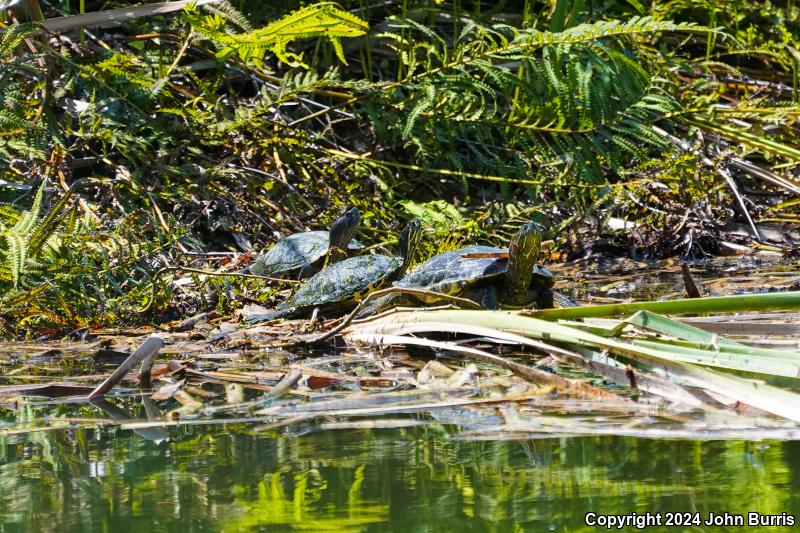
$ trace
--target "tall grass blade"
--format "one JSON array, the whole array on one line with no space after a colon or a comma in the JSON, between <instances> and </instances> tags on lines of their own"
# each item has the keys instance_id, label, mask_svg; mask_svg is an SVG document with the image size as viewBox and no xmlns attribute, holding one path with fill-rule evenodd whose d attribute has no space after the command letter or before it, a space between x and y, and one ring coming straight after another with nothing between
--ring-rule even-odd
<instances>
[{"instance_id":1,"label":"tall grass blade","mask_svg":"<svg viewBox=\"0 0 800 533\"><path fill-rule=\"evenodd\" d=\"M661 372L671 380L679 379L683 382L794 421L800 422L800 395L757 381L723 374L678 361L667 351L602 337L572 327L507 312L446 310L442 311L421 311L397 313L374 321L376 326L388 323L444 322L492 328L545 341L605 350L644 363Z\"/></svg>"},{"instance_id":2,"label":"tall grass blade","mask_svg":"<svg viewBox=\"0 0 800 533\"><path fill-rule=\"evenodd\" d=\"M754 311L784 311L800 309L800 290L779 293L751 294L728 296L708 297L697 299L689 299L607 304L592 306L526 311L524 315L547 320L613 317L623 316L644 310L662 314L673 314L677 315L715 313L728 313Z\"/></svg>"}]
</instances>

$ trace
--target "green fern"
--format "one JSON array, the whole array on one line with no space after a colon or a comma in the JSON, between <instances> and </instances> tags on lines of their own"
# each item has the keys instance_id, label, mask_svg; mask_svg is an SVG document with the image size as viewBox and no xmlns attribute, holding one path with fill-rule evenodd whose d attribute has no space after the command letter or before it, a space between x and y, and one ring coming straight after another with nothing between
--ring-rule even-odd
<instances>
[{"instance_id":1,"label":"green fern","mask_svg":"<svg viewBox=\"0 0 800 533\"><path fill-rule=\"evenodd\" d=\"M453 205L443 200L436 200L423 203L419 203L409 200L399 202L403 209L409 216L409 218L417 218L421 220L425 226L438 230L448 230L460 227L465 224L465 219L461 212Z\"/></svg>"},{"instance_id":2,"label":"green fern","mask_svg":"<svg viewBox=\"0 0 800 533\"><path fill-rule=\"evenodd\" d=\"M37 191L30 209L21 213L12 226L0 223L0 234L6 242L5 257L7 267L13 286L17 289L21 277L28 267L36 268L40 265L35 261L44 243L53 236L63 218L64 208L71 194L64 194L44 216L40 219L44 195L44 183Z\"/></svg>"},{"instance_id":3,"label":"green fern","mask_svg":"<svg viewBox=\"0 0 800 533\"><path fill-rule=\"evenodd\" d=\"M9 267L11 277L14 288L18 286L20 276L28 260L30 239L38 224L38 218L42 205L44 190L44 184L36 192L31 209L22 213L18 221L11 227L0 226L0 233L4 238L7 244L6 253L6 261Z\"/></svg>"},{"instance_id":4,"label":"green fern","mask_svg":"<svg viewBox=\"0 0 800 533\"><path fill-rule=\"evenodd\" d=\"M21 44L27 35L35 29L34 25L28 23L28 24L13 25L3 29L0 33L0 58L5 58L11 56L16 48Z\"/></svg>"},{"instance_id":5,"label":"green fern","mask_svg":"<svg viewBox=\"0 0 800 533\"><path fill-rule=\"evenodd\" d=\"M202 9L210 13L217 15L228 22L249 33L253 29L250 23L244 15L238 10L227 0L218 0L217 2L211 3L205 3L201 5Z\"/></svg>"},{"instance_id":6,"label":"green fern","mask_svg":"<svg viewBox=\"0 0 800 533\"><path fill-rule=\"evenodd\" d=\"M374 121L415 151L420 161L492 174L537 173L537 167L557 161L563 166L574 168L585 181L598 183L632 159L645 154L648 148L665 146L665 141L651 126L681 110L669 82L655 69L648 69L646 59L638 56L637 39L667 31L700 33L712 31L693 24L654 21L648 18L636 18L626 22L606 21L575 26L560 33L513 29L506 26L484 27L474 24L464 29L454 46L415 21L395 20L395 24L406 31L384 35L404 65L405 77L373 95L374 103L365 109ZM395 122L387 121L386 109L395 108Z\"/></svg>"},{"instance_id":7,"label":"green fern","mask_svg":"<svg viewBox=\"0 0 800 533\"><path fill-rule=\"evenodd\" d=\"M240 34L230 33L225 17L218 13L208 16L198 16L193 6L187 7L187 16L195 32L211 40L221 48L217 57L225 58L235 53L244 62L253 64L260 68L263 56L269 51L276 55L281 61L291 66L299 66L308 67L302 61L302 55L289 52L286 47L294 41L305 38L322 37L330 40L340 61L346 64L341 42L341 38L356 37L366 34L367 23L359 18L340 9L333 3L323 2L297 10L262 28Z\"/></svg>"},{"instance_id":8,"label":"green fern","mask_svg":"<svg viewBox=\"0 0 800 533\"><path fill-rule=\"evenodd\" d=\"M0 29L0 159L11 159L16 155L32 158L41 156L45 140L45 129L41 122L41 114L32 114L31 95L44 85L43 72L37 63L44 57L39 54L23 53L22 41L36 28L28 23Z\"/></svg>"}]
</instances>

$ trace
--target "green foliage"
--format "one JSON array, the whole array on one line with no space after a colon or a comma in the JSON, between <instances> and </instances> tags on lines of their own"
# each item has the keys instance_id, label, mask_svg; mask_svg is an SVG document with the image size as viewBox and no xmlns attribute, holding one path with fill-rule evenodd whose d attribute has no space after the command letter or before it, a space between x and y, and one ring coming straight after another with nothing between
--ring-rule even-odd
<instances>
[{"instance_id":1,"label":"green foliage","mask_svg":"<svg viewBox=\"0 0 800 533\"><path fill-rule=\"evenodd\" d=\"M589 217L621 217L667 236L669 254L685 245L675 228L707 236L741 211L718 171L725 170L742 180L729 163L738 158L767 170L771 185L757 185L761 196L779 189L769 214L799 221L789 192L796 189L798 95L797 6L734 2L725 8L710 0L638 2L557 0L548 11L539 3L485 5L414 0L378 7L346 0L339 4L219 2L189 8L184 14L129 20L102 39L42 38L31 25L0 28L0 183L5 206L0 204L2 310L9 322L70 325L119 321L149 299L150 279L162 265L180 266L189 262L174 243L194 239L199 250L266 248L278 235L325 225L348 204L365 213L359 238L369 243L390 241L401 218L416 216L427 220L426 254L471 242L504 242L523 220L542 219L558 239ZM215 307L227 311L239 304L236 290L264 291L245 281L208 282L209 297L174 299L165 275L153 306L159 313L187 313ZM15 193L46 182L71 183L87 177L78 206L73 196L18 198Z\"/></svg>"},{"instance_id":2,"label":"green foliage","mask_svg":"<svg viewBox=\"0 0 800 533\"><path fill-rule=\"evenodd\" d=\"M34 29L25 25L0 32L0 87L4 104L0 108L0 179L14 182L26 175L48 177L57 169L69 181L75 178L70 163L81 158L94 163L82 173L92 178L82 194L94 200L78 209L68 194L49 205L41 189L29 209L0 206L0 285L5 291L0 304L0 314L22 328L63 327L124 322L177 312L197 312L197 305L228 305L226 285L212 283L213 298L173 303L169 284L161 284L151 307L159 314L142 317L137 311L150 301L151 278L165 261L176 261L174 246L189 231L201 235L254 234L264 230L275 203L308 208L316 183L299 188L281 181L269 160L281 158L280 172L294 176L316 174L314 145L306 131L284 132L275 129L274 111L322 90L360 86L358 82L341 81L336 69L320 73L305 69L287 72L273 83L260 83L255 94L244 98L228 79L197 73L180 65L183 52L164 43L132 40L131 46L67 48L57 52L37 40L30 41L39 54L23 54L23 39ZM301 57L286 50L298 38L327 37L341 54L341 38L362 34L367 25L330 4L312 5L258 30L227 2L210 7L211 17L203 18L195 11L187 16L201 22L215 19L222 42L202 42L199 31L188 35L188 41L197 46L235 46L238 55L220 58L247 70L241 59L254 63ZM245 31L228 43L228 24ZM255 57L271 51L281 58ZM62 159L62 148L52 151L57 144L69 149Z\"/></svg>"},{"instance_id":3,"label":"green foliage","mask_svg":"<svg viewBox=\"0 0 800 533\"><path fill-rule=\"evenodd\" d=\"M387 133L415 150L418 157L433 165L478 170L492 175L535 174L541 165L556 158L591 183L601 181L608 170L616 170L633 158L646 154L647 147L663 147L667 141L651 129L652 124L680 110L676 100L670 94L669 84L656 69L649 69L638 55L633 36L668 31L702 31L699 27L636 18L626 23L602 22L577 26L559 33L473 25L463 31L454 47L428 29L408 20L395 23L406 31L389 37L405 66L406 76L394 85L394 92L379 94L374 99L382 104L369 109L371 118ZM389 100L400 95L404 98L393 102L395 123L379 116Z\"/></svg>"},{"instance_id":4,"label":"green foliage","mask_svg":"<svg viewBox=\"0 0 800 533\"><path fill-rule=\"evenodd\" d=\"M464 244L472 233L477 230L476 225L466 217L459 208L444 200L436 200L418 203L411 200L403 200L399 202L407 220L418 219L422 222L425 231L422 242L418 244L417 257L424 259L440 253L456 249Z\"/></svg>"},{"instance_id":5,"label":"green foliage","mask_svg":"<svg viewBox=\"0 0 800 533\"><path fill-rule=\"evenodd\" d=\"M9 158L16 156L31 157L41 156L41 150L43 146L45 129L41 122L42 110L36 111L37 97L44 84L39 62L43 61L43 57L38 54L23 52L25 38L35 29L29 23L0 29L0 157Z\"/></svg>"},{"instance_id":6,"label":"green foliage","mask_svg":"<svg viewBox=\"0 0 800 533\"><path fill-rule=\"evenodd\" d=\"M366 22L338 8L332 3L322 2L297 10L262 28L238 34L231 32L227 22L231 17L225 17L218 12L210 16L199 16L191 6L187 8L188 18L194 31L216 43L220 48L217 57L223 59L235 53L243 61L261 68L263 55L268 51L274 53L280 60L294 67L308 67L302 60L302 54L290 53L286 47L296 40L315 37L323 37L330 40L341 63L347 63L341 44L341 38L362 36L368 28ZM230 14L234 9L228 5L226 13ZM235 17L240 27L243 17Z\"/></svg>"},{"instance_id":7,"label":"green foliage","mask_svg":"<svg viewBox=\"0 0 800 533\"><path fill-rule=\"evenodd\" d=\"M31 208L20 212L6 205L0 212L0 262L0 287L4 293L0 301L0 314L14 319L19 327L74 326L120 321L140 307L150 286L151 267L156 256L181 237L180 233L156 235L145 233L135 225L135 217L102 226L89 213L81 217L71 191L58 197L48 209L44 210L45 189L43 184L35 194Z\"/></svg>"},{"instance_id":8,"label":"green foliage","mask_svg":"<svg viewBox=\"0 0 800 533\"><path fill-rule=\"evenodd\" d=\"M411 200L405 200L400 202L409 219L419 219L425 227L446 231L458 228L465 224L465 219L461 212L453 205L443 200L438 200L422 203L417 203Z\"/></svg>"},{"instance_id":9,"label":"green foliage","mask_svg":"<svg viewBox=\"0 0 800 533\"><path fill-rule=\"evenodd\" d=\"M0 250L5 263L0 272L9 272L13 287L18 288L20 277L28 266L35 265L44 245L54 234L60 222L64 217L64 211L69 195L65 195L47 212L45 216L40 218L44 192L44 183L36 192L31 209L18 214L14 212L9 218L10 226L0 220L0 235L5 241L6 246Z\"/></svg>"}]
</instances>

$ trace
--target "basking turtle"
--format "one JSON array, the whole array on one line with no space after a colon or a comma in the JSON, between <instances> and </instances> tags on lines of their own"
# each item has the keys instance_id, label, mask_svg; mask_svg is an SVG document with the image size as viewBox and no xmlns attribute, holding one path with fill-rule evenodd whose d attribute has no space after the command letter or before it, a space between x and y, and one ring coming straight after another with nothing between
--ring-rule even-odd
<instances>
[{"instance_id":1,"label":"basking turtle","mask_svg":"<svg viewBox=\"0 0 800 533\"><path fill-rule=\"evenodd\" d=\"M413 220L401 233L398 240L399 256L390 256L377 254L365 255L349 258L324 268L301 285L294 294L274 311L249 317L247 322L255 322L285 318L301 315L318 307L328 310L346 308L369 292L403 275L410 262L418 241L422 227L419 220Z\"/></svg>"},{"instance_id":2,"label":"basking turtle","mask_svg":"<svg viewBox=\"0 0 800 533\"><path fill-rule=\"evenodd\" d=\"M280 240L264 254L257 258L245 271L256 275L267 276L280 276L295 272L302 278L310 276L322 266L334 263L347 257L347 251L359 248L352 240L361 220L361 213L354 206L333 222L329 231L312 231L293 234Z\"/></svg>"},{"instance_id":3,"label":"basking turtle","mask_svg":"<svg viewBox=\"0 0 800 533\"><path fill-rule=\"evenodd\" d=\"M487 309L536 307L573 306L568 297L555 293L552 289L555 279L553 274L545 268L536 264L540 246L540 227L535 222L528 222L512 238L508 250L494 247L475 245L444 253L433 257L393 284L395 287L418 289L449 295L456 295L470 299ZM424 303L434 303L438 300L434 297L399 294L392 294L378 299L361 316L393 306L404 305L418 305L421 299Z\"/></svg>"}]
</instances>

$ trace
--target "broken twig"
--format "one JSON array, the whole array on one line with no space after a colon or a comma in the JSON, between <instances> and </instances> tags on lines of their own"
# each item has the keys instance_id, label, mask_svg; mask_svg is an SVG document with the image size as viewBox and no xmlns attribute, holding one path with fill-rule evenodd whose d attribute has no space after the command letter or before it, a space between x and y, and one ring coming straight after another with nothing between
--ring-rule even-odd
<instances>
[{"instance_id":1,"label":"broken twig","mask_svg":"<svg viewBox=\"0 0 800 533\"><path fill-rule=\"evenodd\" d=\"M155 355L163 346L163 339L155 335L151 335L127 358L107 379L88 395L89 399L97 398L104 395L123 379L133 367L142 362L142 369L147 371L147 364L149 361L152 368L152 360Z\"/></svg>"}]
</instances>

